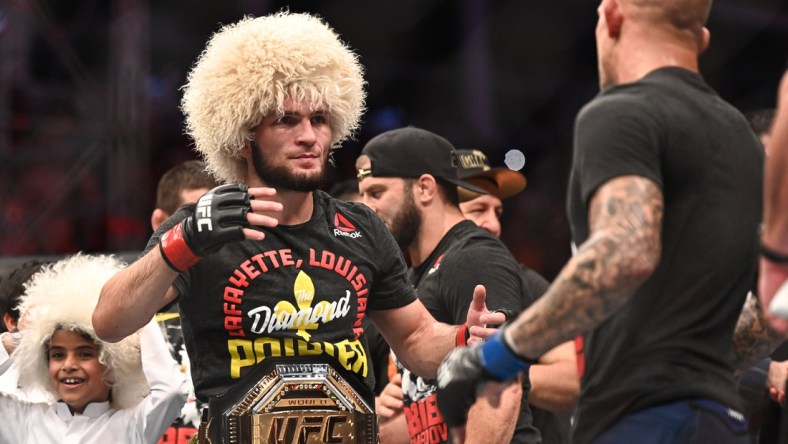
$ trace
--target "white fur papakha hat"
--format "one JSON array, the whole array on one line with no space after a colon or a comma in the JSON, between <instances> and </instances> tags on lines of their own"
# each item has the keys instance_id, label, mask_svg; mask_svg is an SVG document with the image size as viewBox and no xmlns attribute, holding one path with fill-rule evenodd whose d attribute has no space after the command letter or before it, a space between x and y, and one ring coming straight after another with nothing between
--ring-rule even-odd
<instances>
[{"instance_id":1,"label":"white fur papakha hat","mask_svg":"<svg viewBox=\"0 0 788 444\"><path fill-rule=\"evenodd\" d=\"M181 104L186 120L187 133L194 139L196 149L205 160L209 171L221 180L228 182L244 182L247 167L239 154L244 145L253 139L253 130L265 116L273 112L282 113L285 98L308 102L313 109L322 106L329 112L332 132L331 147L335 148L355 132L364 109L365 94L362 68L355 53L346 46L332 29L317 17L301 13L281 12L267 16L254 18L247 17L234 24L225 26L213 35L189 74Z\"/></svg>"},{"instance_id":2,"label":"white fur papakha hat","mask_svg":"<svg viewBox=\"0 0 788 444\"><path fill-rule=\"evenodd\" d=\"M89 334L100 348L99 361L108 369L104 379L111 387L112 406L117 409L133 407L141 401L150 391L147 381L142 371L138 334L134 334L116 343L105 342L97 338L91 319L103 285L119 271L125 268L126 264L111 256L77 254L47 266L33 276L25 285L25 293L21 298L19 307L23 325L21 342L12 355L19 371L19 383L23 388L34 387L41 389L58 399L58 394L50 383L47 345L53 333L60 328Z\"/></svg>"}]
</instances>

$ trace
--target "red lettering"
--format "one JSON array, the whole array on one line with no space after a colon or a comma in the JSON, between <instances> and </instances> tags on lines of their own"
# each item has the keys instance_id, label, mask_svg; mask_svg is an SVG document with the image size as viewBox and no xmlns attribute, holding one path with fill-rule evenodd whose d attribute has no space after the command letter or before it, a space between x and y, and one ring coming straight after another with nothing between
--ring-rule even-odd
<instances>
[{"instance_id":1,"label":"red lettering","mask_svg":"<svg viewBox=\"0 0 788 444\"><path fill-rule=\"evenodd\" d=\"M263 258L263 254L257 254L251 258L251 260L257 263L262 272L268 272L268 268L265 264Z\"/></svg>"},{"instance_id":2,"label":"red lettering","mask_svg":"<svg viewBox=\"0 0 788 444\"><path fill-rule=\"evenodd\" d=\"M354 323L353 325L354 329L356 328L360 328L364 315L362 314L357 314L357 319Z\"/></svg>"},{"instance_id":3,"label":"red lettering","mask_svg":"<svg viewBox=\"0 0 788 444\"><path fill-rule=\"evenodd\" d=\"M444 419L439 411L437 404L437 394L433 394L426 398L423 403L425 404L426 424L431 426L444 423Z\"/></svg>"},{"instance_id":4,"label":"red lettering","mask_svg":"<svg viewBox=\"0 0 788 444\"><path fill-rule=\"evenodd\" d=\"M439 411L437 407L437 395L433 394L425 399L410 404L404 407L404 411L409 432L411 439L411 443L427 443L431 444L447 442L449 438L448 427Z\"/></svg>"},{"instance_id":5,"label":"red lettering","mask_svg":"<svg viewBox=\"0 0 788 444\"><path fill-rule=\"evenodd\" d=\"M276 251L268 251L263 253L262 254L270 260L273 267L275 268L279 268L281 266L276 258Z\"/></svg>"},{"instance_id":6,"label":"red lettering","mask_svg":"<svg viewBox=\"0 0 788 444\"><path fill-rule=\"evenodd\" d=\"M367 298L365 297L360 297L361 293L365 294L367 293L367 289L365 289L357 295L358 296L358 312L363 313L366 311Z\"/></svg>"},{"instance_id":7,"label":"red lettering","mask_svg":"<svg viewBox=\"0 0 788 444\"><path fill-rule=\"evenodd\" d=\"M176 443L177 437L177 429L171 426L167 429L158 442L158 444L163 444Z\"/></svg>"},{"instance_id":8,"label":"red lettering","mask_svg":"<svg viewBox=\"0 0 788 444\"><path fill-rule=\"evenodd\" d=\"M178 444L188 444L197 433L198 432L196 428L188 427L180 427L178 430Z\"/></svg>"},{"instance_id":9,"label":"red lettering","mask_svg":"<svg viewBox=\"0 0 788 444\"><path fill-rule=\"evenodd\" d=\"M281 249L283 250L279 250L280 259L283 266L291 266L295 265L295 263L292 258L292 254L290 249Z\"/></svg>"},{"instance_id":10,"label":"red lettering","mask_svg":"<svg viewBox=\"0 0 788 444\"><path fill-rule=\"evenodd\" d=\"M319 266L319 262L316 259L315 250L310 248L309 261L309 265L312 266Z\"/></svg>"},{"instance_id":11,"label":"red lettering","mask_svg":"<svg viewBox=\"0 0 788 444\"><path fill-rule=\"evenodd\" d=\"M417 403L412 403L412 404L404 406L404 411L409 432L409 434L412 438L416 436L423 431L423 427L418 412L418 408Z\"/></svg>"},{"instance_id":12,"label":"red lettering","mask_svg":"<svg viewBox=\"0 0 788 444\"><path fill-rule=\"evenodd\" d=\"M233 271L233 276L230 277L229 280L230 283L237 287L248 287L249 283L246 276L237 269Z\"/></svg>"},{"instance_id":13,"label":"red lettering","mask_svg":"<svg viewBox=\"0 0 788 444\"><path fill-rule=\"evenodd\" d=\"M346 279L349 281L347 282L351 282L358 270L356 266L353 266L353 267L350 272L347 276Z\"/></svg>"},{"instance_id":14,"label":"red lettering","mask_svg":"<svg viewBox=\"0 0 788 444\"><path fill-rule=\"evenodd\" d=\"M227 315L237 315L239 316L243 313L239 310L238 310L236 305L234 304L229 304L225 302L223 305L224 307L224 313Z\"/></svg>"},{"instance_id":15,"label":"red lettering","mask_svg":"<svg viewBox=\"0 0 788 444\"><path fill-rule=\"evenodd\" d=\"M340 276L345 277L347 274L351 265L352 265L350 261L341 256L340 256L337 262L337 264L335 270Z\"/></svg>"},{"instance_id":16,"label":"red lettering","mask_svg":"<svg viewBox=\"0 0 788 444\"><path fill-rule=\"evenodd\" d=\"M351 283L353 287L357 292L361 290L364 285L367 282L365 276L362 274L358 274L358 275Z\"/></svg>"},{"instance_id":17,"label":"red lettering","mask_svg":"<svg viewBox=\"0 0 788 444\"><path fill-rule=\"evenodd\" d=\"M180 427L170 426L165 432L158 442L157 444L187 444L197 433L197 429L190 427Z\"/></svg>"},{"instance_id":18,"label":"red lettering","mask_svg":"<svg viewBox=\"0 0 788 444\"><path fill-rule=\"evenodd\" d=\"M242 320L240 316L225 316L224 325L225 329L233 336L245 336L242 325L241 324Z\"/></svg>"},{"instance_id":19,"label":"red lettering","mask_svg":"<svg viewBox=\"0 0 788 444\"><path fill-rule=\"evenodd\" d=\"M228 302L240 305L241 303L241 299L245 291L236 288L230 287L225 287L225 290L223 299Z\"/></svg>"},{"instance_id":20,"label":"red lettering","mask_svg":"<svg viewBox=\"0 0 788 444\"><path fill-rule=\"evenodd\" d=\"M260 275L260 272L252 267L251 262L252 261L247 260L240 265L240 267L250 279L253 279Z\"/></svg>"},{"instance_id":21,"label":"red lettering","mask_svg":"<svg viewBox=\"0 0 788 444\"><path fill-rule=\"evenodd\" d=\"M325 269L332 270L335 263L336 257L333 253L327 251L323 251L321 259L320 266Z\"/></svg>"}]
</instances>

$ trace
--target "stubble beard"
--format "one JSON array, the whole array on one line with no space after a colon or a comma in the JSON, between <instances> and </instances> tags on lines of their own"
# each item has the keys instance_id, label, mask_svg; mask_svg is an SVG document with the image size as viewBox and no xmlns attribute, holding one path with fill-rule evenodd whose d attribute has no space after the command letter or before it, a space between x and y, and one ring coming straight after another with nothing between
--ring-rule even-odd
<instances>
[{"instance_id":1,"label":"stubble beard","mask_svg":"<svg viewBox=\"0 0 788 444\"><path fill-rule=\"evenodd\" d=\"M267 186L278 189L300 192L311 192L325 185L327 159L323 161L320 171L312 173L306 173L298 174L294 173L285 166L278 165L274 165L264 156L260 147L253 143L251 151L253 167L258 176Z\"/></svg>"},{"instance_id":2,"label":"stubble beard","mask_svg":"<svg viewBox=\"0 0 788 444\"><path fill-rule=\"evenodd\" d=\"M391 232L395 240L401 249L405 250L409 248L416 238L421 226L421 217L410 190L409 185L405 191L405 200L401 208L392 221L391 228Z\"/></svg>"}]
</instances>

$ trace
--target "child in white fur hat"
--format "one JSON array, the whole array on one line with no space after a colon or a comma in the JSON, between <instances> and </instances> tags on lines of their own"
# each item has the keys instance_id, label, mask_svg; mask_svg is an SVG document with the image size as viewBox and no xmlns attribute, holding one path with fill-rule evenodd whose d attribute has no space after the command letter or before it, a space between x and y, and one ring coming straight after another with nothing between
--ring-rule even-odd
<instances>
[{"instance_id":1,"label":"child in white fur hat","mask_svg":"<svg viewBox=\"0 0 788 444\"><path fill-rule=\"evenodd\" d=\"M19 443L156 443L166 429L179 414L187 395L185 379L169 352L158 326L153 321L136 334L116 343L103 342L96 337L91 321L91 317L103 284L126 265L111 256L94 256L78 254L44 268L30 279L20 305L23 321L21 338L17 344L12 335L3 333L0 351L0 372L5 371L12 359L19 368L21 387L37 387L51 393L58 401L51 403L31 403L0 392L0 417L4 418L4 426L0 428L0 442Z\"/></svg>"}]
</instances>

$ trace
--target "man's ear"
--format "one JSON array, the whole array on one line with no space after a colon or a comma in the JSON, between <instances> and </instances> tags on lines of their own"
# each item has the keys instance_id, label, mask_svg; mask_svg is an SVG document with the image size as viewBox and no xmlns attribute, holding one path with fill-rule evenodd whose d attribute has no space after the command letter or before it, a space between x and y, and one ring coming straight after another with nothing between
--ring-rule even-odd
<instances>
[{"instance_id":1,"label":"man's ear","mask_svg":"<svg viewBox=\"0 0 788 444\"><path fill-rule=\"evenodd\" d=\"M239 153L241 158L249 160L252 156L251 155L251 146L252 142L250 141L246 141L248 142L245 142Z\"/></svg>"},{"instance_id":2,"label":"man's ear","mask_svg":"<svg viewBox=\"0 0 788 444\"><path fill-rule=\"evenodd\" d=\"M154 232L170 215L160 208L156 208L153 212L151 216L151 225Z\"/></svg>"},{"instance_id":3,"label":"man's ear","mask_svg":"<svg viewBox=\"0 0 788 444\"><path fill-rule=\"evenodd\" d=\"M704 26L701 33L701 39L699 43L699 47L698 54L704 53L709 46L711 37L710 35L710 31Z\"/></svg>"},{"instance_id":4,"label":"man's ear","mask_svg":"<svg viewBox=\"0 0 788 444\"><path fill-rule=\"evenodd\" d=\"M2 320L4 324L7 331L12 331L16 329L17 328L17 324L10 313L3 313Z\"/></svg>"},{"instance_id":5,"label":"man's ear","mask_svg":"<svg viewBox=\"0 0 788 444\"><path fill-rule=\"evenodd\" d=\"M604 1L602 12L605 16L605 21L608 32L608 36L612 39L617 39L620 35L623 22L623 17L620 5L617 0Z\"/></svg>"},{"instance_id":6,"label":"man's ear","mask_svg":"<svg viewBox=\"0 0 788 444\"><path fill-rule=\"evenodd\" d=\"M435 177L429 174L423 174L413 183L413 189L417 201L426 203L434 199L435 195L438 193L437 184Z\"/></svg>"}]
</instances>

